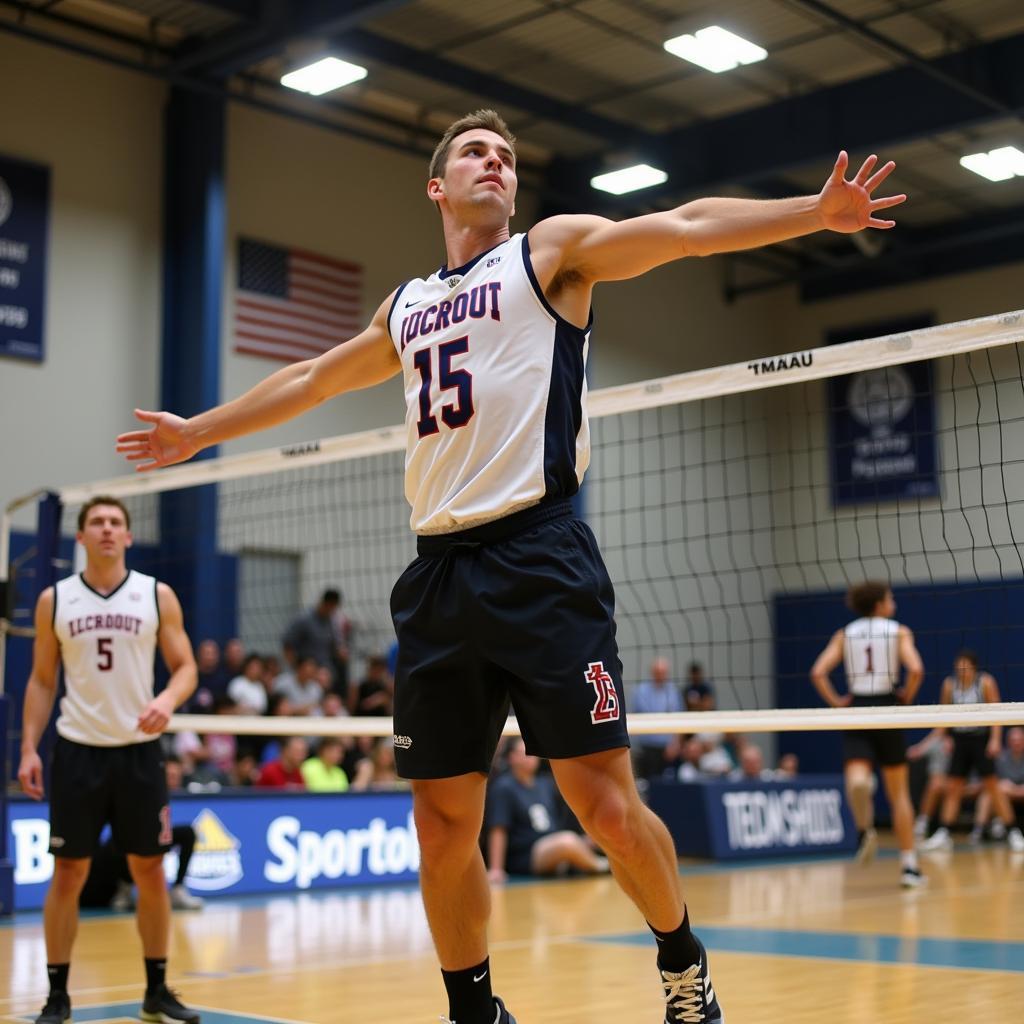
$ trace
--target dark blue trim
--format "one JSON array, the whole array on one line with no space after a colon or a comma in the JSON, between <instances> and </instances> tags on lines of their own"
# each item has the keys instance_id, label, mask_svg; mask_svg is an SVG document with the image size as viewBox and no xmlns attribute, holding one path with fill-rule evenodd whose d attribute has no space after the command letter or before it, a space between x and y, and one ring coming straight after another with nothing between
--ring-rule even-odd
<instances>
[{"instance_id":1,"label":"dark blue trim","mask_svg":"<svg viewBox=\"0 0 1024 1024\"><path fill-rule=\"evenodd\" d=\"M463 276L479 262L479 260L502 245L505 244L512 239L506 239L477 255L461 267L450 270L443 264L437 272L437 276L442 279L452 275L458 275Z\"/></svg>"},{"instance_id":2,"label":"dark blue trim","mask_svg":"<svg viewBox=\"0 0 1024 1024\"><path fill-rule=\"evenodd\" d=\"M586 326L581 327L570 322L560 315L549 302L535 274L530 253L529 236L527 232L523 237L522 249L523 261L529 279L538 298L546 310L559 324L577 331L581 331L585 334L589 333L592 327L594 318L592 304L589 310Z\"/></svg>"},{"instance_id":3,"label":"dark blue trim","mask_svg":"<svg viewBox=\"0 0 1024 1024\"><path fill-rule=\"evenodd\" d=\"M158 633L162 626L162 619L159 604L159 594L158 592L159 582L154 576L154 596Z\"/></svg>"},{"instance_id":4,"label":"dark blue trim","mask_svg":"<svg viewBox=\"0 0 1024 1024\"><path fill-rule=\"evenodd\" d=\"M125 585L128 581L131 575L131 570L128 570L125 576L119 584L108 594L102 594L90 585L86 580L83 573L79 574L79 578L82 584L92 593L104 601L108 600L118 593Z\"/></svg>"},{"instance_id":5,"label":"dark blue trim","mask_svg":"<svg viewBox=\"0 0 1024 1024\"><path fill-rule=\"evenodd\" d=\"M399 285L396 291L388 312L386 322L386 328L393 344L395 340L391 330L391 320L399 299L401 295L411 281L407 281Z\"/></svg>"}]
</instances>

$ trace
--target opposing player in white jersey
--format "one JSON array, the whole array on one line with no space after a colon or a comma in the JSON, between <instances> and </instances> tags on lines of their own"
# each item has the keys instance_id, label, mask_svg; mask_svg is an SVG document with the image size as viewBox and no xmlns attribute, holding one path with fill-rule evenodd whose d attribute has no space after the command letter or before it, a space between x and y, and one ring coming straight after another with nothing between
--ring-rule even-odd
<instances>
[{"instance_id":1,"label":"opposing player in white jersey","mask_svg":"<svg viewBox=\"0 0 1024 1024\"><path fill-rule=\"evenodd\" d=\"M140 1016L146 1021L199 1023L199 1014L183 1005L165 983L170 927L170 905L162 859L172 840L165 772L159 737L173 712L196 689L196 667L178 600L170 587L126 567L125 554L132 541L128 511L116 498L95 497L79 513L77 539L87 554L84 571L42 591L36 606L33 664L25 695L19 779L27 795L40 800L44 794L44 774L38 746L50 718L57 691L58 667L63 667L65 694L61 701L50 779L50 851L54 856L54 874L45 900L44 921L50 994L35 1024L61 1024L72 1017L67 978L77 929L79 900L103 826L110 824L114 842L126 856L138 892L137 921L145 960L146 988ZM154 654L158 644L170 675L166 688L154 697Z\"/></svg>"},{"instance_id":2,"label":"opposing player in white jersey","mask_svg":"<svg viewBox=\"0 0 1024 1024\"><path fill-rule=\"evenodd\" d=\"M846 605L859 617L835 633L812 667L811 680L824 700L832 707L908 704L913 701L924 677L924 667L910 628L893 620L897 604L887 583L868 581L849 588ZM874 764L879 764L893 816L893 825L901 855L901 884L909 889L923 883L914 848L913 817L905 743L902 730L852 730L844 733L844 770L846 794L859 832L858 858L862 863L872 859L878 846L874 825ZM848 692L839 697L828 676L842 662L845 668ZM906 670L906 678L900 686L901 669Z\"/></svg>"},{"instance_id":3,"label":"opposing player in white jersey","mask_svg":"<svg viewBox=\"0 0 1024 1024\"><path fill-rule=\"evenodd\" d=\"M827 229L845 232L893 226L875 215L906 197L871 198L893 167L870 158L850 181L844 152L819 195L774 202L714 198L618 223L594 216L555 216L514 237L509 228L517 191L515 139L494 111L479 111L451 124L434 151L426 194L440 212L447 252L445 266L389 294L363 333L318 358L280 370L239 399L187 420L164 413L137 412L153 428L121 435L118 448L145 470L180 462L207 446L282 422L338 394L403 374L407 411L407 491L420 554L395 585L391 604L399 645L396 679L395 740L398 772L411 779L421 853L421 887L448 995L450 1019L458 1024L512 1024L513 1019L492 991L486 934L491 899L479 843L488 770L511 700L529 753L550 759L557 782L576 816L609 857L618 880L656 933L668 1021L713 1022L722 1020L703 947L690 930L670 835L639 799L631 771L614 626L614 594L593 536L570 508L589 458L584 369L590 334L592 289L599 282L632 278L681 257L748 248Z\"/></svg>"},{"instance_id":4,"label":"opposing player in white jersey","mask_svg":"<svg viewBox=\"0 0 1024 1024\"><path fill-rule=\"evenodd\" d=\"M995 763L1002 746L1002 726L952 726L953 750L939 828L921 845L924 850L952 850L953 842L950 832L958 817L967 779L974 771L982 779L983 789L997 814L992 833L1006 839L1013 852L1024 852L1024 835L1016 825L1015 813L1006 793L1000 788ZM954 674L944 679L939 703L965 707L998 702L1000 698L998 685L991 673L979 671L978 656L973 650L963 649L954 657Z\"/></svg>"}]
</instances>

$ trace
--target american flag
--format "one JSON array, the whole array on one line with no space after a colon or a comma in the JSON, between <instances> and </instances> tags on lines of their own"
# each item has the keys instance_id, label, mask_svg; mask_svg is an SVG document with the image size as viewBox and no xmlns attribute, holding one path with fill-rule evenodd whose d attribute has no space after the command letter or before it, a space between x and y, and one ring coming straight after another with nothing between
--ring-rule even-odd
<instances>
[{"instance_id":1,"label":"american flag","mask_svg":"<svg viewBox=\"0 0 1024 1024\"><path fill-rule=\"evenodd\" d=\"M235 351L291 362L314 357L357 334L361 330L362 266L298 249L280 247L240 237L238 253L238 273L234 323Z\"/></svg>"}]
</instances>

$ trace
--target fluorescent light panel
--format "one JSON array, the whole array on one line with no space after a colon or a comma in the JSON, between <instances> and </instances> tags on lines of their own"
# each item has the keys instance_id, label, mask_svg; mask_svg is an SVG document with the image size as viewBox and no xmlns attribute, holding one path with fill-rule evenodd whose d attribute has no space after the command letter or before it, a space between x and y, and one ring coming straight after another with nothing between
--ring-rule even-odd
<instances>
[{"instance_id":1,"label":"fluorescent light panel","mask_svg":"<svg viewBox=\"0 0 1024 1024\"><path fill-rule=\"evenodd\" d=\"M960 159L960 165L993 182L1004 181L1016 176L1024 176L1024 152L1011 145L984 152L966 155Z\"/></svg>"},{"instance_id":2,"label":"fluorescent light panel","mask_svg":"<svg viewBox=\"0 0 1024 1024\"><path fill-rule=\"evenodd\" d=\"M676 56L716 73L732 70L738 66L759 62L767 57L767 50L717 25L712 25L691 34L677 36L663 42L664 49Z\"/></svg>"},{"instance_id":3,"label":"fluorescent light panel","mask_svg":"<svg viewBox=\"0 0 1024 1024\"><path fill-rule=\"evenodd\" d=\"M668 177L665 172L646 164L640 164L593 177L590 182L592 187L615 195L620 195L664 183Z\"/></svg>"},{"instance_id":4,"label":"fluorescent light panel","mask_svg":"<svg viewBox=\"0 0 1024 1024\"><path fill-rule=\"evenodd\" d=\"M367 69L334 57L326 57L314 63L298 69L282 76L281 85L316 96L322 95L367 77Z\"/></svg>"}]
</instances>

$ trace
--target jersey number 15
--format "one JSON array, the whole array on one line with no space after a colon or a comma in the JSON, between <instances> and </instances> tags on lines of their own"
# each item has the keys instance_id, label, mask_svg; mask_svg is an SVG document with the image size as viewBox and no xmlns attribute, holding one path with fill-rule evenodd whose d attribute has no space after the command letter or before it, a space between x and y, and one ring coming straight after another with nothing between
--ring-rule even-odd
<instances>
[{"instance_id":1,"label":"jersey number 15","mask_svg":"<svg viewBox=\"0 0 1024 1024\"><path fill-rule=\"evenodd\" d=\"M456 402L442 405L441 419L448 428L455 429L465 426L474 414L472 391L472 375L467 369L452 369L452 359L469 351L469 339L467 335L441 344L437 346L437 366L440 391L456 390ZM427 347L415 352L412 362L420 374L419 407L420 417L417 423L418 437L424 438L439 432L438 418L431 414L433 375L433 347Z\"/></svg>"}]
</instances>

